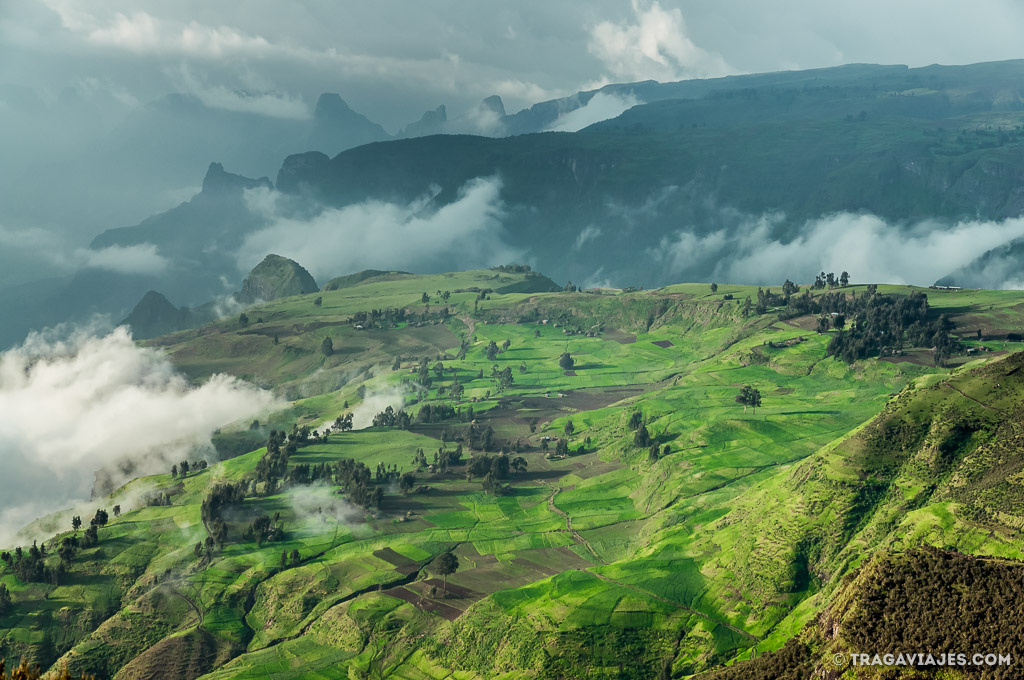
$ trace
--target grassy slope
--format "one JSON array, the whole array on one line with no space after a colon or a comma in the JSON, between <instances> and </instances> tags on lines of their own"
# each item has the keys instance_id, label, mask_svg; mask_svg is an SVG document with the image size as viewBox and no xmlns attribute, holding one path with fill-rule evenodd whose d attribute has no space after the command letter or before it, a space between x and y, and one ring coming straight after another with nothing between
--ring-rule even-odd
<instances>
[{"instance_id":1,"label":"grassy slope","mask_svg":"<svg viewBox=\"0 0 1024 680\"><path fill-rule=\"evenodd\" d=\"M972 529L959 517L963 493L1013 498L1008 490L972 481L931 490L928 470L901 462L881 491L866 499L857 495L883 469L858 448L875 413L908 401L960 408L974 403L942 384L945 372L906 362L869 361L849 366L822 358L827 339L770 315L744 320L735 300L757 291L723 284L714 296L701 284L623 295L509 293L473 303L477 293L452 293L448 325L357 331L344 321L356 310L404 306L422 310L421 292L523 285L520 275L468 272L444 276L375 280L323 294L323 307L314 307L312 295L275 301L250 312L249 328L233 320L155 340L195 379L226 370L301 397L280 420L331 421L372 372L371 387L408 381L411 362L392 372L394 357L454 355L463 338L470 343L465 359L444 361L449 372L419 399L433 399L456 371L472 405L502 438L522 440L530 471L513 479L514 494L496 499L459 474L417 476L434 490L406 497L389 492L380 517L339 517L329 509L337 495L304 490L245 500L244 515L281 513L288 540L262 546L240 541L247 519L230 524L232 539L206 566L197 563L190 546L204 537L198 508L212 480L244 478L264 451L255 450L177 482L165 474L132 483L172 491L171 507L132 508L100 531L100 546L81 553L65 586L21 585L6 571L0 577L15 594L15 611L0 618L6 655L70 650L73 667L134 678L170 657L185 660L190 678L212 670L212 677L443 677L456 668L462 677L611 676L648 677L669 663L678 674L709 667L753 646L774 649L824 605L837 579L877 547L952 543L972 551L1016 556L1014 544ZM436 451L440 426L420 426L414 432L364 431L332 436L328 443L302 449L292 462L332 462L343 456L410 469L414 450ZM989 332L1020 327L1021 294L929 291L932 303ZM462 566L449 582L462 589L448 599L429 594L430 559L454 547ZM653 435L671 451L654 464L634 445L626 423L632 408L641 408ZM590 438L592 453L548 461L538 449L540 435L559 436L570 417L574 423L573 448ZM764 394L764 408L746 414L732 399L742 384L753 384ZM501 396L489 374L493 363L512 366L515 383ZM568 349L577 360L574 377L557 368L557 356ZM511 345L492 363L484 355L489 340ZM302 564L281 568L280 553L295 548ZM326 333L340 351L326 358L318 350ZM597 337L563 334L566 327L601 330ZM806 342L769 350L764 342L801 338ZM973 395L973 374L963 374L963 391ZM984 473L993 463L981 457L973 465ZM136 632L126 637L109 632L120 625Z\"/></svg>"}]
</instances>

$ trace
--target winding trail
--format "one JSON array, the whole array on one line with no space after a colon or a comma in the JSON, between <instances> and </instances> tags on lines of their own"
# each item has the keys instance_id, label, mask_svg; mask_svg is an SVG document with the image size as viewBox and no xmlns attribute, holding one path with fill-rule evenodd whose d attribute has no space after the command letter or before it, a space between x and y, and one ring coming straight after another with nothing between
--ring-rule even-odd
<instances>
[{"instance_id":1,"label":"winding trail","mask_svg":"<svg viewBox=\"0 0 1024 680\"><path fill-rule=\"evenodd\" d=\"M958 393L965 398L972 401L985 408L996 412L1006 417L1010 417L1010 415L1004 411L993 406L987 404L967 394L947 381L943 381L941 384Z\"/></svg>"},{"instance_id":2,"label":"winding trail","mask_svg":"<svg viewBox=\"0 0 1024 680\"><path fill-rule=\"evenodd\" d=\"M547 502L549 509L566 519L566 529L577 542L585 546L598 562L605 563L588 541L575 530L572 525L572 519L567 513L556 506L553 499L560 489L545 482L544 483L551 487L552 491L547 498Z\"/></svg>"}]
</instances>

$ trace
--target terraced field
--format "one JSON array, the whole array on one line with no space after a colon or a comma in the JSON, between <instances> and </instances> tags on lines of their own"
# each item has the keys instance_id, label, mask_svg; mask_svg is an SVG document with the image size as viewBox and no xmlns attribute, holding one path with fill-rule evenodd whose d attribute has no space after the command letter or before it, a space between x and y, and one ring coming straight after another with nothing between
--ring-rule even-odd
<instances>
[{"instance_id":1,"label":"terraced field","mask_svg":"<svg viewBox=\"0 0 1024 680\"><path fill-rule=\"evenodd\" d=\"M1010 464L992 446L1009 439L1023 391L1008 335L1024 325L1024 293L984 291L927 291L934 315L950 314L965 344L943 369L919 360L930 348L910 348L901 356L844 363L825 356L833 331L818 334L814 318L769 312L744 316L741 302L757 288L687 284L649 292L559 293L534 290L538 277L481 270L440 276L389 275L313 295L279 300L248 310L249 324L230 319L151 341L197 382L214 372L230 372L275 390L291 404L250 431L247 423L224 429L223 437L266 442L269 430L306 425L322 431L347 411L367 421L296 447L279 486L257 480L265 445L180 478L165 474L138 479L96 505L124 509L98 530L98 545L78 550L59 585L22 582L5 563L0 579L14 594L13 608L0 616L0 653L111 677L143 679L166 667L187 678L433 678L684 677L782 646L825 609L843 577L881 550L954 546L966 553L1021 558L1016 483L989 471ZM379 508L350 503L333 473L311 484L300 480L295 466L332 470L342 458L415 476L403 491L396 475L369 481L384 493ZM228 538L209 548L202 545L212 528L202 505L217 484L244 483L244 498L221 513ZM505 493L488 491L483 475L467 472L470 459L503 450L524 460L503 479ZM373 414L392 402L412 417L407 429L367 426ZM268 517L281 534L265 541L246 532L256 517ZM745 384L760 390L761 406L748 409L735 401ZM436 559L451 550L459 569L445 578ZM69 530L46 536L50 565ZM444 468L433 455L463 447L462 459ZM418 418L426 406L456 409L440 419ZM914 439L893 449L898 422ZM164 493L170 505L147 505L140 498ZM908 295L910 288L881 286L883 296ZM565 352L575 360L570 371L558 362Z\"/></svg>"}]
</instances>

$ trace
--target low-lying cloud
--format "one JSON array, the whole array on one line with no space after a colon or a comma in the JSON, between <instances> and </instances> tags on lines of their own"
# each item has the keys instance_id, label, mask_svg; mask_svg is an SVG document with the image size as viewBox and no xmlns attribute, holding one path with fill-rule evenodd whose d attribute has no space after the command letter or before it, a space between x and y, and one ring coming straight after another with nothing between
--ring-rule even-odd
<instances>
[{"instance_id":1,"label":"low-lying cloud","mask_svg":"<svg viewBox=\"0 0 1024 680\"><path fill-rule=\"evenodd\" d=\"M0 246L7 254L20 258L28 258L48 267L54 272L67 273L86 268L96 268L126 274L158 274L166 272L171 262L159 252L156 244L144 243L127 246L113 246L97 249L69 246L62 236L54 232L38 228L18 229L9 229L0 225Z\"/></svg>"},{"instance_id":2,"label":"low-lying cloud","mask_svg":"<svg viewBox=\"0 0 1024 680\"><path fill-rule=\"evenodd\" d=\"M16 529L40 514L88 500L98 471L129 470L119 482L144 474L164 471L197 448L208 444L211 433L219 427L266 412L277 405L272 395L230 376L216 375L200 386L191 386L160 351L137 347L124 327L101 336L86 329L69 332L66 328L31 334L23 344L0 355L0 518L0 543L7 545Z\"/></svg>"},{"instance_id":3,"label":"low-lying cloud","mask_svg":"<svg viewBox=\"0 0 1024 680\"><path fill-rule=\"evenodd\" d=\"M396 269L424 272L471 269L513 261L519 253L503 241L503 223L505 208L500 196L501 182L496 178L477 178L465 184L454 202L437 208L429 207L431 196L406 204L369 201L341 208L325 209L311 218L291 216L284 207L287 201L275 192L262 188L249 191L246 196L250 209L263 214L272 225L247 237L237 255L239 271L247 272L269 253L276 253L296 261L309 270L318 281L325 281L335 276L369 268Z\"/></svg>"},{"instance_id":4,"label":"low-lying cloud","mask_svg":"<svg viewBox=\"0 0 1024 680\"><path fill-rule=\"evenodd\" d=\"M598 92L584 106L560 115L548 129L554 131L575 132L593 124L616 117L633 107L645 103L631 94L621 95L603 92Z\"/></svg>"},{"instance_id":5,"label":"low-lying cloud","mask_svg":"<svg viewBox=\"0 0 1024 680\"><path fill-rule=\"evenodd\" d=\"M383 412L389 406L396 411L404 406L407 390L395 387L368 392L364 398L353 410L353 429L364 429L371 426L374 418L377 414Z\"/></svg>"},{"instance_id":6,"label":"low-lying cloud","mask_svg":"<svg viewBox=\"0 0 1024 680\"><path fill-rule=\"evenodd\" d=\"M785 217L778 215L763 216L733 230L719 230L702 236L685 230L662 239L658 246L647 250L646 255L663 268L666 277L683 281L689 273L722 281L756 284L776 284L787 278L800 282L809 282L819 271L834 272L849 271L855 281L929 285L979 257L987 251L1024 234L1024 217L1000 221L965 221L950 225L934 221L925 221L907 226L893 225L874 215L840 213L807 222L794 232L800 234L789 240L776 236ZM716 263L710 271L706 265Z\"/></svg>"}]
</instances>

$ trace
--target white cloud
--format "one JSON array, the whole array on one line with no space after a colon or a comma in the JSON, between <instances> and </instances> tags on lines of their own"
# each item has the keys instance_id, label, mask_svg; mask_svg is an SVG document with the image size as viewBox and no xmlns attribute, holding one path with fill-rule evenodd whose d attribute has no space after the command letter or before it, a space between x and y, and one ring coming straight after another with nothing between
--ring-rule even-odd
<instances>
[{"instance_id":1,"label":"white cloud","mask_svg":"<svg viewBox=\"0 0 1024 680\"><path fill-rule=\"evenodd\" d=\"M167 72L180 91L196 97L207 107L245 113L249 113L284 119L303 120L311 118L312 112L307 102L284 93L276 92L266 92L232 89L222 85L211 85L204 79L195 76L188 67L183 64L178 68Z\"/></svg>"},{"instance_id":2,"label":"white cloud","mask_svg":"<svg viewBox=\"0 0 1024 680\"><path fill-rule=\"evenodd\" d=\"M15 528L7 519L24 519L26 514L57 510L74 501L89 498L94 474L102 469L113 471L115 483L143 474L163 471L198 445L209 444L209 436L216 428L266 412L277 405L274 397L231 376L215 375L199 387L192 387L160 351L137 347L124 327L99 337L87 329L68 333L66 328L31 334L21 346L0 354L0 493L4 499L0 525L9 531ZM129 469L120 479L116 472Z\"/></svg>"},{"instance_id":3,"label":"white cloud","mask_svg":"<svg viewBox=\"0 0 1024 680\"><path fill-rule=\"evenodd\" d=\"M890 224L875 215L841 213L807 222L797 230L800 235L790 241L772 236L783 217L778 215L764 216L734 230L721 230L702 236L683 230L646 252L648 256L662 265L666 274L675 278L686 277L686 273L700 270L702 264L717 262L711 275L715 280L755 284L776 284L787 278L806 283L817 273L849 271L855 281L866 282L929 285L995 247L1024 234L1024 218L1009 219L1001 222L965 221L950 225L928 220L906 227Z\"/></svg>"},{"instance_id":4,"label":"white cloud","mask_svg":"<svg viewBox=\"0 0 1024 680\"><path fill-rule=\"evenodd\" d=\"M159 274L165 272L170 265L169 260L159 253L157 246L147 243L125 246L111 246L101 249L71 248L60 235L52 231L36 228L13 230L0 226L0 245L6 253L38 261L62 272L70 272L84 268L97 268L125 274Z\"/></svg>"},{"instance_id":5,"label":"white cloud","mask_svg":"<svg viewBox=\"0 0 1024 680\"><path fill-rule=\"evenodd\" d=\"M584 106L560 115L548 129L552 131L559 131L574 132L601 121L617 117L632 107L644 103L631 94L624 96L601 92L592 97Z\"/></svg>"},{"instance_id":6,"label":"white cloud","mask_svg":"<svg viewBox=\"0 0 1024 680\"><path fill-rule=\"evenodd\" d=\"M601 234L601 229L591 224L582 229L575 240L573 247L574 250L579 250L585 244L590 241L597 239Z\"/></svg>"},{"instance_id":7,"label":"white cloud","mask_svg":"<svg viewBox=\"0 0 1024 680\"><path fill-rule=\"evenodd\" d=\"M318 281L325 281L335 276L368 268L440 271L488 266L513 261L519 253L504 243L502 236L504 209L500 196L501 182L495 178L479 178L466 183L453 203L434 209L429 206L429 197L407 204L370 201L336 209L326 209L310 219L291 217L283 210L277 193L261 188L246 193L250 209L263 214L273 225L247 237L238 254L238 270L247 272L270 252L294 259L309 270Z\"/></svg>"},{"instance_id":8,"label":"white cloud","mask_svg":"<svg viewBox=\"0 0 1024 680\"><path fill-rule=\"evenodd\" d=\"M602 61L613 77L628 80L658 80L664 82L692 78L716 77L733 73L734 69L719 55L699 47L688 37L682 13L679 9L664 9L658 1L645 5L639 0L633 0L632 7L635 23L603 21L592 27L589 46L590 53Z\"/></svg>"}]
</instances>

